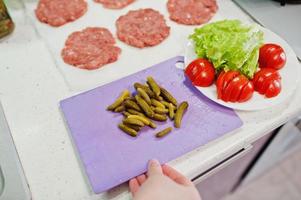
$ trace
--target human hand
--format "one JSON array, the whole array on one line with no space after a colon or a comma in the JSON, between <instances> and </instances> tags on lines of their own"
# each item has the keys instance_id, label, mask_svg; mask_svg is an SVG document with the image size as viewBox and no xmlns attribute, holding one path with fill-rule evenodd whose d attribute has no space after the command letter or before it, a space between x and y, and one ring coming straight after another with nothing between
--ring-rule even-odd
<instances>
[{"instance_id":1,"label":"human hand","mask_svg":"<svg viewBox=\"0 0 301 200\"><path fill-rule=\"evenodd\" d=\"M160 164L157 160L152 160L149 162L147 175L144 174L130 180L129 185L134 200L201 200L200 196L197 190L192 182L184 176L174 169L167 165L163 165L162 168Z\"/></svg>"}]
</instances>

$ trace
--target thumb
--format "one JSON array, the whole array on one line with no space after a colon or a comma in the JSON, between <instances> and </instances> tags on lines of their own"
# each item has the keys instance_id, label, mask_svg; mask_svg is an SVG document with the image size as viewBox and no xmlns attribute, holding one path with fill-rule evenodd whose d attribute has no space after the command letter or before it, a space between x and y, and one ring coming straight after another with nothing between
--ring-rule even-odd
<instances>
[{"instance_id":1,"label":"thumb","mask_svg":"<svg viewBox=\"0 0 301 200\"><path fill-rule=\"evenodd\" d=\"M148 176L152 176L158 174L163 174L161 165L160 164L158 160L154 159L153 159L149 161L148 166L148 170L147 174Z\"/></svg>"}]
</instances>

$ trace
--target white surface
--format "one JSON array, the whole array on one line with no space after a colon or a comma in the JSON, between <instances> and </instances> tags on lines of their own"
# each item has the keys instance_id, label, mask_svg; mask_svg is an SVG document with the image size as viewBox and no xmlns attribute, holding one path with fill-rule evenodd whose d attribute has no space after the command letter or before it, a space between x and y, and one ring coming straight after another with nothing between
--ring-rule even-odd
<instances>
[{"instance_id":1,"label":"white surface","mask_svg":"<svg viewBox=\"0 0 301 200\"><path fill-rule=\"evenodd\" d=\"M130 199L126 186L122 186L101 195L92 195L84 177L58 107L58 101L73 94L66 84L43 40L39 39L32 26L31 22L25 18L22 11L11 10L13 18L17 24L14 34L7 40L0 43L0 96L12 135L30 187L33 199L38 200L104 200L108 199L121 200ZM169 163L188 177L192 178L222 160L222 159L259 138L269 131L275 128L301 112L301 85L299 84L295 94L286 102L269 110L254 112L238 112L244 122L244 126L240 129L177 159ZM247 16L229 0L219 0L219 12L231 18L238 18L244 20L248 20ZM175 43L174 48L168 50L170 54L177 54L185 50L178 47L179 43ZM155 64L161 60L156 57L159 53L149 56ZM182 26L175 27L175 32L179 31ZM120 75L113 75L112 80Z\"/></svg>"},{"instance_id":2,"label":"white surface","mask_svg":"<svg viewBox=\"0 0 301 200\"><path fill-rule=\"evenodd\" d=\"M206 96L210 99L218 103L227 107L239 110L252 111L260 110L265 109L270 109L274 106L284 102L285 100L289 99L295 90L300 80L300 75L301 71L300 64L292 48L288 45L286 41L282 39L282 38L266 28L260 27L264 33L264 43L275 43L279 45L283 48L285 52L287 57L287 61L285 67L278 71L282 78L281 82L282 86L282 90L280 94L273 98L266 98L262 95L255 91L252 98L248 102L239 103L225 102L217 98L217 92L215 84L209 87L195 87L200 91ZM189 41L186 46L185 55L185 63L186 67L190 63L197 58L197 56L194 49L194 45L193 41Z\"/></svg>"},{"instance_id":3,"label":"white surface","mask_svg":"<svg viewBox=\"0 0 301 200\"><path fill-rule=\"evenodd\" d=\"M30 191L27 185L19 159L9 130L3 111L1 103L0 104L0 139L1 137L0 144L0 200L30 200L31 198Z\"/></svg>"}]
</instances>

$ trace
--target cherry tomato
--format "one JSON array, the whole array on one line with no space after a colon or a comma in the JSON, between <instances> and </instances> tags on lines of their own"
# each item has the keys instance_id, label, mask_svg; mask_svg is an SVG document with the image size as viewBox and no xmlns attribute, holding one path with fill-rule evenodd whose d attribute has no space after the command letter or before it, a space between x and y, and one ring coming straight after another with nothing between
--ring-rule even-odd
<instances>
[{"instance_id":1,"label":"cherry tomato","mask_svg":"<svg viewBox=\"0 0 301 200\"><path fill-rule=\"evenodd\" d=\"M207 60L202 58L200 58L195 60L189 64L185 71L186 74L193 83L194 85L203 87L207 87L213 84L215 77L215 70L213 64Z\"/></svg>"},{"instance_id":2,"label":"cherry tomato","mask_svg":"<svg viewBox=\"0 0 301 200\"><path fill-rule=\"evenodd\" d=\"M262 68L261 70L256 73L253 80L255 87L255 91L257 91L261 94L266 96L268 98L274 97L278 95L280 93L281 89L281 77L277 70L270 68Z\"/></svg>"},{"instance_id":3,"label":"cherry tomato","mask_svg":"<svg viewBox=\"0 0 301 200\"><path fill-rule=\"evenodd\" d=\"M276 44L265 44L260 48L259 59L259 67L262 68L267 68L265 67L272 68L278 70L284 67L284 66L286 62L286 55L282 47Z\"/></svg>"},{"instance_id":4,"label":"cherry tomato","mask_svg":"<svg viewBox=\"0 0 301 200\"><path fill-rule=\"evenodd\" d=\"M228 72L222 72L219 76L216 83L217 88L218 98L219 98L226 102L230 101L231 102L243 102L248 100L252 97L254 90L253 84L248 79L248 78L243 75L239 74L239 72L235 71L230 71ZM247 87L245 86L250 85Z\"/></svg>"}]
</instances>

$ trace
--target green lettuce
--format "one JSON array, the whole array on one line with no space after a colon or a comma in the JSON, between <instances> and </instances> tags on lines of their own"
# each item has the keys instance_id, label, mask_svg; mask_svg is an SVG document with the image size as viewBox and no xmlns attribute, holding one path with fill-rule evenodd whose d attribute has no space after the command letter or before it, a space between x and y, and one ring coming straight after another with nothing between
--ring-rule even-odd
<instances>
[{"instance_id":1,"label":"green lettuce","mask_svg":"<svg viewBox=\"0 0 301 200\"><path fill-rule=\"evenodd\" d=\"M193 34L188 37L194 41L196 55L200 58L205 58L211 61L217 71L224 69L225 71L232 70L237 70L248 77L252 78L257 69L258 65L259 49L263 43L264 33L259 29L257 25L247 25L238 20L224 20L205 25L200 28L196 28Z\"/></svg>"}]
</instances>

